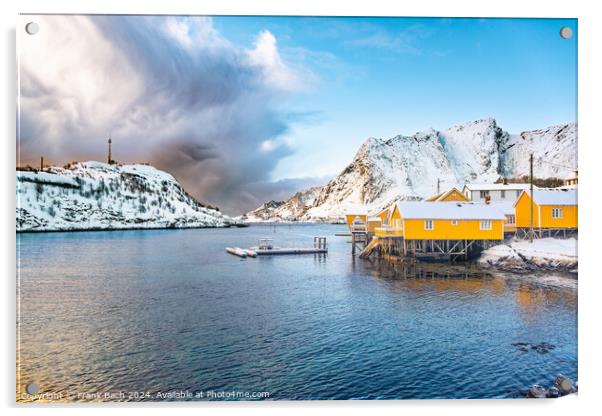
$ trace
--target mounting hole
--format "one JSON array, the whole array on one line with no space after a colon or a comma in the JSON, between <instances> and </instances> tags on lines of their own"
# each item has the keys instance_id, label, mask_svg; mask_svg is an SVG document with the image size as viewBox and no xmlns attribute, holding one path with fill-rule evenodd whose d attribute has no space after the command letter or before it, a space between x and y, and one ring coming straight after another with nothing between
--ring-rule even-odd
<instances>
[{"instance_id":1,"label":"mounting hole","mask_svg":"<svg viewBox=\"0 0 602 416\"><path fill-rule=\"evenodd\" d=\"M38 393L39 392L39 388L37 384L35 383L30 383L25 386L25 388L27 393L31 395L34 395Z\"/></svg>"},{"instance_id":2,"label":"mounting hole","mask_svg":"<svg viewBox=\"0 0 602 416\"><path fill-rule=\"evenodd\" d=\"M562 27L560 30L560 36L564 39L568 39L572 38L573 34L573 32L571 28L569 27Z\"/></svg>"},{"instance_id":3,"label":"mounting hole","mask_svg":"<svg viewBox=\"0 0 602 416\"><path fill-rule=\"evenodd\" d=\"M30 35L35 35L39 30L39 25L35 22L28 22L25 27L25 31Z\"/></svg>"}]
</instances>

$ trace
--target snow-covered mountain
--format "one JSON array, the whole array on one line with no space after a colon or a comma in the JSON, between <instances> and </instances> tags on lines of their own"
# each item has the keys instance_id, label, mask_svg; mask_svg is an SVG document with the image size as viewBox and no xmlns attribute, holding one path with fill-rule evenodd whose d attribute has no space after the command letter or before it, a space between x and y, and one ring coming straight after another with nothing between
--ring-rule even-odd
<instances>
[{"instance_id":1,"label":"snow-covered mountain","mask_svg":"<svg viewBox=\"0 0 602 416\"><path fill-rule=\"evenodd\" d=\"M436 193L438 179L442 189L474 182L492 183L502 177L511 178L521 177L529 173L529 154L534 153L534 171L537 178L563 178L571 173L569 168L576 167L577 133L576 123L554 126L545 129L523 132L516 135L510 134L499 127L493 117L454 126L442 131L430 129L410 136L399 135L389 139L369 138L362 144L352 162L336 177L323 187L311 192L317 194L304 208L298 206L295 212L304 212L295 218L304 221L331 221L339 219L350 206L364 205L373 210L381 209L397 199L406 200L421 199Z\"/></svg>"},{"instance_id":2,"label":"snow-covered mountain","mask_svg":"<svg viewBox=\"0 0 602 416\"><path fill-rule=\"evenodd\" d=\"M16 171L16 193L17 197L16 216L16 231L41 231L107 229L212 227L221 227L229 225L233 221L214 208L203 206L188 194L171 175L147 165L113 165L97 162L77 163L69 168L52 167L43 171Z\"/></svg>"},{"instance_id":3,"label":"snow-covered mountain","mask_svg":"<svg viewBox=\"0 0 602 416\"><path fill-rule=\"evenodd\" d=\"M240 217L241 221L256 222L283 222L296 221L303 217L307 210L308 206L312 206L322 187L313 187L304 191L298 192L286 201L270 201L263 204L258 208Z\"/></svg>"}]
</instances>

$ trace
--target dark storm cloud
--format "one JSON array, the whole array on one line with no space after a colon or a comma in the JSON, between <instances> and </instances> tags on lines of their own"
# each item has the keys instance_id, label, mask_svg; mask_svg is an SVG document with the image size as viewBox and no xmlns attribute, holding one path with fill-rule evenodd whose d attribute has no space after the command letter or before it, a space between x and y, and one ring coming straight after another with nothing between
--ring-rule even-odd
<instances>
[{"instance_id":1,"label":"dark storm cloud","mask_svg":"<svg viewBox=\"0 0 602 416\"><path fill-rule=\"evenodd\" d=\"M39 19L47 37L40 36L35 43L28 38L21 54L20 154L24 162L37 160L39 154L44 154L56 163L77 159L104 159L107 134L112 134L115 159L122 162L147 161L173 174L188 191L203 201L216 204L229 213L240 213L251 209L285 189L290 193L298 190L288 184L270 184L269 175L279 161L293 152L293 147L286 137L291 123L314 116L309 114L292 114L277 110L281 99L304 88L302 78L280 59L274 37L268 32L259 33L254 49L241 49L223 38L214 28L210 19L118 16L44 16Z\"/></svg>"}]
</instances>

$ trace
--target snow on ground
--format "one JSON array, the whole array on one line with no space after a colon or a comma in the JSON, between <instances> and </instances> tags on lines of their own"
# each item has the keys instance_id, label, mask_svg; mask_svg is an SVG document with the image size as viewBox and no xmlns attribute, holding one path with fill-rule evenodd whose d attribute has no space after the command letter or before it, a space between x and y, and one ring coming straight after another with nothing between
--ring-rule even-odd
<instances>
[{"instance_id":1,"label":"snow on ground","mask_svg":"<svg viewBox=\"0 0 602 416\"><path fill-rule=\"evenodd\" d=\"M69 168L52 167L43 172L27 171L17 171L16 176L17 181L16 192L17 197L16 220L17 231L47 231L70 230L148 228L220 227L228 225L232 220L215 209L202 205L188 194L171 175L148 165L111 165L100 162L91 161L76 164Z\"/></svg>"},{"instance_id":2,"label":"snow on ground","mask_svg":"<svg viewBox=\"0 0 602 416\"><path fill-rule=\"evenodd\" d=\"M496 268L513 271L540 270L560 270L571 271L576 270L578 265L577 250L577 239L573 238L567 239L544 238L542 239L537 239L532 243L522 240L513 241L508 244L496 245L484 251L478 261L483 266Z\"/></svg>"}]
</instances>

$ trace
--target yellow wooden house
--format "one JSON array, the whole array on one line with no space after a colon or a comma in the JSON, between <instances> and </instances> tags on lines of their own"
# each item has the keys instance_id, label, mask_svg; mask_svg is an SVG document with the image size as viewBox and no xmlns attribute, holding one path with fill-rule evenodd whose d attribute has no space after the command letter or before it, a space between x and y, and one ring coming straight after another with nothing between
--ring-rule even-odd
<instances>
[{"instance_id":1,"label":"yellow wooden house","mask_svg":"<svg viewBox=\"0 0 602 416\"><path fill-rule=\"evenodd\" d=\"M557 188L540 188L533 191L533 227L540 229L578 229L578 198L577 189ZM529 191L523 191L515 203L514 206L516 214L516 228L531 228L531 196Z\"/></svg>"},{"instance_id":2,"label":"yellow wooden house","mask_svg":"<svg viewBox=\"0 0 602 416\"><path fill-rule=\"evenodd\" d=\"M435 204L424 201L418 202L397 202L391 212L391 219L390 224L375 229L375 235L379 237L402 237L406 240L504 240L504 225L506 218L503 213L498 207L485 204L461 203L448 202Z\"/></svg>"},{"instance_id":3,"label":"yellow wooden house","mask_svg":"<svg viewBox=\"0 0 602 416\"><path fill-rule=\"evenodd\" d=\"M429 198L425 199L426 202L455 202L453 201L462 202L467 202L469 201L468 197L459 190L454 187L446 191L441 192Z\"/></svg>"},{"instance_id":4,"label":"yellow wooden house","mask_svg":"<svg viewBox=\"0 0 602 416\"><path fill-rule=\"evenodd\" d=\"M365 231L367 226L368 215L367 210L365 206L358 205L346 208L345 213L345 221L350 231Z\"/></svg>"}]
</instances>

